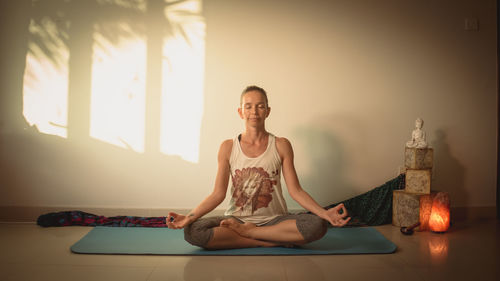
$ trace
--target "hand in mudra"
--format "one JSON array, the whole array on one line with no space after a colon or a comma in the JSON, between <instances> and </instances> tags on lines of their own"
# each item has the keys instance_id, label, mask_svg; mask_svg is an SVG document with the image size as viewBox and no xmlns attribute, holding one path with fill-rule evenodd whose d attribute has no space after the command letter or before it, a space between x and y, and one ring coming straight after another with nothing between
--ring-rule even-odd
<instances>
[{"instance_id":1,"label":"hand in mudra","mask_svg":"<svg viewBox=\"0 0 500 281\"><path fill-rule=\"evenodd\" d=\"M167 227L173 229L179 229L183 228L191 223L193 220L191 216L187 216L171 212L169 212L167 217L166 220Z\"/></svg>"},{"instance_id":2,"label":"hand in mudra","mask_svg":"<svg viewBox=\"0 0 500 281\"><path fill-rule=\"evenodd\" d=\"M332 208L327 210L325 219L330 222L331 225L337 227L341 227L346 225L351 218L352 217L348 217L348 213L343 203L342 203Z\"/></svg>"}]
</instances>

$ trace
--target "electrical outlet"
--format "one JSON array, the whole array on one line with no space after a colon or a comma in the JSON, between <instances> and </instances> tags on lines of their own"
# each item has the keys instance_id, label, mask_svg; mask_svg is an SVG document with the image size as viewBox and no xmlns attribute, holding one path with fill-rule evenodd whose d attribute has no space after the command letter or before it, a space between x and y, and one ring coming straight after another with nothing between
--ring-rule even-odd
<instances>
[{"instance_id":1,"label":"electrical outlet","mask_svg":"<svg viewBox=\"0 0 500 281\"><path fill-rule=\"evenodd\" d=\"M466 18L464 21L464 29L467 31L475 31L479 30L479 22L477 18Z\"/></svg>"}]
</instances>

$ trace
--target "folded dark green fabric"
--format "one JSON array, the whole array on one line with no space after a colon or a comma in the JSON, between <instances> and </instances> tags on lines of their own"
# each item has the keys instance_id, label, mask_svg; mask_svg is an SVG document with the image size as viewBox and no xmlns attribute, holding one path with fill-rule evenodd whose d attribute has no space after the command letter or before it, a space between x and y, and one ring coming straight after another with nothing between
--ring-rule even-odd
<instances>
[{"instance_id":1,"label":"folded dark green fabric","mask_svg":"<svg viewBox=\"0 0 500 281\"><path fill-rule=\"evenodd\" d=\"M392 223L392 205L393 191L396 190L404 189L405 185L405 174L400 174L400 175L380 186L360 195L344 201L335 203L325 207L325 209L330 209L343 202L347 210L351 219L347 226L361 226L365 225L372 226Z\"/></svg>"}]
</instances>

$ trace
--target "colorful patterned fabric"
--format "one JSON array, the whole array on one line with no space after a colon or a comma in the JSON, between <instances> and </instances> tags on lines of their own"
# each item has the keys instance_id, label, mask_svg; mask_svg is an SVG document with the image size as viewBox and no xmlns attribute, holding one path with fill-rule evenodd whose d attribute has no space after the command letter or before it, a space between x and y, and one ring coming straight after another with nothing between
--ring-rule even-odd
<instances>
[{"instance_id":1,"label":"colorful patterned fabric","mask_svg":"<svg viewBox=\"0 0 500 281\"><path fill-rule=\"evenodd\" d=\"M55 226L101 226L124 227L166 227L166 217L146 217L124 216L118 216L110 217L100 216L80 211L66 211L64 212L50 213L39 216L37 224L44 227Z\"/></svg>"}]
</instances>

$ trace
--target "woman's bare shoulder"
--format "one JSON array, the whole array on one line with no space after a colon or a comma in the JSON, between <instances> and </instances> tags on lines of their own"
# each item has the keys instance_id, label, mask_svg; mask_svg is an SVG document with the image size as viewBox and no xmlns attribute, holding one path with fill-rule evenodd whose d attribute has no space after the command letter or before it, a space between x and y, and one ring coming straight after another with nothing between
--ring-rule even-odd
<instances>
[{"instance_id":1,"label":"woman's bare shoulder","mask_svg":"<svg viewBox=\"0 0 500 281\"><path fill-rule=\"evenodd\" d=\"M276 147L282 159L282 160L288 157L288 156L292 156L293 158L293 151L291 143L287 138L283 137L276 137Z\"/></svg>"},{"instance_id":2,"label":"woman's bare shoulder","mask_svg":"<svg viewBox=\"0 0 500 281\"><path fill-rule=\"evenodd\" d=\"M291 142L285 137L277 137L276 135L275 140L276 138L276 144L279 146L291 146Z\"/></svg>"},{"instance_id":3,"label":"woman's bare shoulder","mask_svg":"<svg viewBox=\"0 0 500 281\"><path fill-rule=\"evenodd\" d=\"M219 150L219 157L222 157L228 159L231 153L233 144L233 140L231 139L225 139L221 144Z\"/></svg>"}]
</instances>

